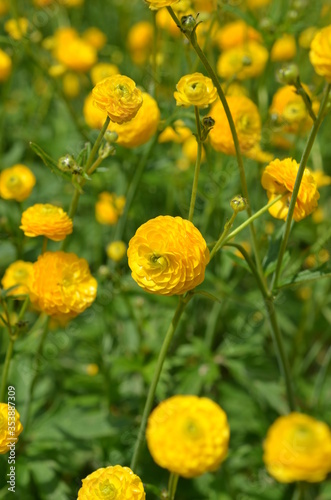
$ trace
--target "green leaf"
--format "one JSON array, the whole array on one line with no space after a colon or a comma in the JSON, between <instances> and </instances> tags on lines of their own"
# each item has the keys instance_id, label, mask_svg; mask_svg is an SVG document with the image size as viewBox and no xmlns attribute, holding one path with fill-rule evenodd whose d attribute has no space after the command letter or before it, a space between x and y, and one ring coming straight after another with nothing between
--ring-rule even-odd
<instances>
[{"instance_id":1,"label":"green leaf","mask_svg":"<svg viewBox=\"0 0 331 500\"><path fill-rule=\"evenodd\" d=\"M313 271L309 270L304 270L289 278L288 278L281 283L278 288L282 288L295 286L322 279L331 277L331 269L327 263L326 263L321 266Z\"/></svg>"}]
</instances>

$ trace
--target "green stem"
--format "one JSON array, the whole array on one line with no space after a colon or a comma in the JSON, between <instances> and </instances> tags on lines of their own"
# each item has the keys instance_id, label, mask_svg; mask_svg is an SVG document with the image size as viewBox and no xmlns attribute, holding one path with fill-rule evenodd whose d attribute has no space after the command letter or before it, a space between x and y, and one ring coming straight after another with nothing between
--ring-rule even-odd
<instances>
[{"instance_id":1,"label":"green stem","mask_svg":"<svg viewBox=\"0 0 331 500\"><path fill-rule=\"evenodd\" d=\"M30 423L31 415L31 405L33 397L35 386L39 375L41 364L41 360L44 344L47 336L50 319L50 317L47 317L40 339L39 345L35 355L34 362L34 368L35 372L32 380L30 386L29 390L26 404L25 421L25 425L24 427L26 432Z\"/></svg>"},{"instance_id":2,"label":"green stem","mask_svg":"<svg viewBox=\"0 0 331 500\"><path fill-rule=\"evenodd\" d=\"M198 186L198 182L200 170L202 151L201 130L201 126L199 114L199 108L195 105L195 116L197 131L196 139L197 141L197 155L195 165L194 177L192 189L188 220L192 222L193 218L196 199Z\"/></svg>"},{"instance_id":3,"label":"green stem","mask_svg":"<svg viewBox=\"0 0 331 500\"><path fill-rule=\"evenodd\" d=\"M5 395L7 383L8 374L9 370L10 362L12 358L15 339L15 337L10 336L9 338L9 342L7 350L3 369L1 382L0 397L0 402L5 402Z\"/></svg>"},{"instance_id":4,"label":"green stem","mask_svg":"<svg viewBox=\"0 0 331 500\"><path fill-rule=\"evenodd\" d=\"M307 143L302 155L291 198L285 225L284 233L279 253L276 268L272 282L273 288L277 288L278 282L280 275L283 259L287 245L291 229L291 225L295 207L301 183L310 153L318 131L321 125L328 100L329 92L330 94L331 84L328 84L316 119L311 130Z\"/></svg>"},{"instance_id":5,"label":"green stem","mask_svg":"<svg viewBox=\"0 0 331 500\"><path fill-rule=\"evenodd\" d=\"M159 379L162 369L170 344L172 340L182 314L192 295L190 293L185 297L180 297L178 305L163 342L155 368L151 384L148 393L144 409L138 434L130 467L132 470L136 470L137 465L144 443L144 436L148 418L152 408L156 390Z\"/></svg>"},{"instance_id":6,"label":"green stem","mask_svg":"<svg viewBox=\"0 0 331 500\"><path fill-rule=\"evenodd\" d=\"M44 254L46 252L47 248L48 239L49 238L45 237L44 236L43 241L42 247L41 254Z\"/></svg>"},{"instance_id":7,"label":"green stem","mask_svg":"<svg viewBox=\"0 0 331 500\"><path fill-rule=\"evenodd\" d=\"M223 243L232 227L234 221L238 213L239 212L234 212L231 217L229 221L227 221L224 227L224 229L221 235L214 246L210 254L210 260L214 257L215 253L221 248L222 244Z\"/></svg>"},{"instance_id":8,"label":"green stem","mask_svg":"<svg viewBox=\"0 0 331 500\"><path fill-rule=\"evenodd\" d=\"M223 106L228 121L234 144L235 150L239 171L242 192L243 196L248 202L247 212L249 217L252 215L249 198L246 178L243 161L240 149L240 145L233 118L224 93L217 76L203 52L198 44L195 32L193 34L184 32L184 34L189 41L205 68L209 76L213 82L217 90L217 92ZM252 245L258 271L261 275L261 279L265 280L261 260L259 255L257 239L255 229L253 223L249 227L252 241ZM176 15L171 7L166 7L169 13L177 25L180 28L180 22Z\"/></svg>"},{"instance_id":9,"label":"green stem","mask_svg":"<svg viewBox=\"0 0 331 500\"><path fill-rule=\"evenodd\" d=\"M102 156L99 156L94 162L87 172L87 173L90 177L94 172L97 169L104 159Z\"/></svg>"},{"instance_id":10,"label":"green stem","mask_svg":"<svg viewBox=\"0 0 331 500\"><path fill-rule=\"evenodd\" d=\"M168 500L174 500L175 498L176 491L179 478L179 475L175 473L171 472L169 477L168 490Z\"/></svg>"},{"instance_id":11,"label":"green stem","mask_svg":"<svg viewBox=\"0 0 331 500\"><path fill-rule=\"evenodd\" d=\"M29 295L27 295L22 305L22 307L19 313L17 321L18 322L22 319L25 313L30 302L30 298Z\"/></svg>"}]
</instances>

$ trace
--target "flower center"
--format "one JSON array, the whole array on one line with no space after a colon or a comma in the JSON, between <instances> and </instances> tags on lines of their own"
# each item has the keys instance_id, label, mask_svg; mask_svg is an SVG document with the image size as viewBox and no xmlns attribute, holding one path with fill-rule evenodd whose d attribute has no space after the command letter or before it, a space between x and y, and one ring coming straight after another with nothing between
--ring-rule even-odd
<instances>
[{"instance_id":1,"label":"flower center","mask_svg":"<svg viewBox=\"0 0 331 500\"><path fill-rule=\"evenodd\" d=\"M156 253L154 253L150 256L149 260L153 267L160 267L164 269L167 267L167 261L166 257Z\"/></svg>"},{"instance_id":2,"label":"flower center","mask_svg":"<svg viewBox=\"0 0 331 500\"><path fill-rule=\"evenodd\" d=\"M195 97L198 95L203 94L205 93L207 89L205 84L201 82L195 82L187 86L186 91L187 96L190 97Z\"/></svg>"},{"instance_id":3,"label":"flower center","mask_svg":"<svg viewBox=\"0 0 331 500\"><path fill-rule=\"evenodd\" d=\"M9 177L7 181L7 188L9 189L13 189L21 187L22 183L21 179L17 176L15 175L13 175Z\"/></svg>"},{"instance_id":4,"label":"flower center","mask_svg":"<svg viewBox=\"0 0 331 500\"><path fill-rule=\"evenodd\" d=\"M200 438L202 433L200 428L194 420L190 419L189 419L185 421L184 430L185 435L189 438L193 440Z\"/></svg>"},{"instance_id":5,"label":"flower center","mask_svg":"<svg viewBox=\"0 0 331 500\"><path fill-rule=\"evenodd\" d=\"M107 478L106 480L105 480L99 484L99 489L100 497L101 499L110 500L114 500L117 498L118 490L115 485L108 480Z\"/></svg>"},{"instance_id":6,"label":"flower center","mask_svg":"<svg viewBox=\"0 0 331 500\"><path fill-rule=\"evenodd\" d=\"M42 207L42 213L46 215L49 214L54 213L58 211L58 207L53 206L48 204L47 204Z\"/></svg>"},{"instance_id":7,"label":"flower center","mask_svg":"<svg viewBox=\"0 0 331 500\"><path fill-rule=\"evenodd\" d=\"M316 438L313 432L307 426L301 425L295 429L293 437L293 448L300 453L309 452L314 448L316 442Z\"/></svg>"},{"instance_id":8,"label":"flower center","mask_svg":"<svg viewBox=\"0 0 331 500\"><path fill-rule=\"evenodd\" d=\"M123 97L126 98L130 96L130 91L127 86L122 84L118 84L115 88L115 91L118 97L121 98Z\"/></svg>"}]
</instances>

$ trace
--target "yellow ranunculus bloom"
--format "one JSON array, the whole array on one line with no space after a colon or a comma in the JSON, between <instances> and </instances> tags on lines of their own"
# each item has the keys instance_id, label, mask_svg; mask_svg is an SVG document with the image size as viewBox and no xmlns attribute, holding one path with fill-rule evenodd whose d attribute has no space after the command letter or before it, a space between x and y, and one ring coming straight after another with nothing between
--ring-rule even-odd
<instances>
[{"instance_id":1,"label":"yellow ranunculus bloom","mask_svg":"<svg viewBox=\"0 0 331 500\"><path fill-rule=\"evenodd\" d=\"M106 499L121 500L145 500L146 497L143 484L139 477L133 473L131 469L127 467L123 467L119 465L109 466L105 468L101 468L95 471L82 480L83 484L78 493L78 500L101 500L102 498Z\"/></svg>"},{"instance_id":2,"label":"yellow ranunculus bloom","mask_svg":"<svg viewBox=\"0 0 331 500\"><path fill-rule=\"evenodd\" d=\"M76 37L67 39L66 42L57 44L54 51L55 58L68 69L80 72L85 72L90 70L97 60L97 53L95 48L91 44L77 36Z\"/></svg>"},{"instance_id":3,"label":"yellow ranunculus bloom","mask_svg":"<svg viewBox=\"0 0 331 500\"><path fill-rule=\"evenodd\" d=\"M315 26L310 26L301 32L299 36L299 46L305 49L309 49L312 41L318 30L319 29Z\"/></svg>"},{"instance_id":4,"label":"yellow ranunculus bloom","mask_svg":"<svg viewBox=\"0 0 331 500\"><path fill-rule=\"evenodd\" d=\"M109 225L113 225L117 223L119 217L122 213L125 205L125 196L117 196L115 193L103 192L99 194L98 200L95 207L95 211L96 219L100 224Z\"/></svg>"},{"instance_id":5,"label":"yellow ranunculus bloom","mask_svg":"<svg viewBox=\"0 0 331 500\"><path fill-rule=\"evenodd\" d=\"M11 73L12 69L12 61L8 54L2 50L0 48L0 82L2 82L6 81L9 77Z\"/></svg>"},{"instance_id":6,"label":"yellow ranunculus bloom","mask_svg":"<svg viewBox=\"0 0 331 500\"><path fill-rule=\"evenodd\" d=\"M296 55L296 44L295 37L290 34L284 34L281 38L277 39L273 45L271 50L270 57L271 61L277 62L288 61L292 60Z\"/></svg>"},{"instance_id":7,"label":"yellow ranunculus bloom","mask_svg":"<svg viewBox=\"0 0 331 500\"><path fill-rule=\"evenodd\" d=\"M114 131L118 134L117 143L126 148L134 148L146 143L156 132L160 119L160 111L154 98L147 93L143 93L143 103L134 118L128 122L121 124L111 123L108 128L109 130Z\"/></svg>"},{"instance_id":8,"label":"yellow ranunculus bloom","mask_svg":"<svg viewBox=\"0 0 331 500\"><path fill-rule=\"evenodd\" d=\"M153 41L153 25L147 21L140 21L132 26L128 34L127 40L127 44L132 60L137 64L141 64L145 63L151 53Z\"/></svg>"},{"instance_id":9,"label":"yellow ranunculus bloom","mask_svg":"<svg viewBox=\"0 0 331 500\"><path fill-rule=\"evenodd\" d=\"M177 91L174 92L174 96L177 106L182 106L187 107L191 106L206 107L217 99L217 90L214 86L212 80L200 73L193 73L182 77L179 81L176 86Z\"/></svg>"},{"instance_id":10,"label":"yellow ranunculus bloom","mask_svg":"<svg viewBox=\"0 0 331 500\"><path fill-rule=\"evenodd\" d=\"M331 83L331 25L323 28L317 32L311 43L310 51L309 56L311 62L314 68L316 73L324 77L328 83Z\"/></svg>"},{"instance_id":11,"label":"yellow ranunculus bloom","mask_svg":"<svg viewBox=\"0 0 331 500\"><path fill-rule=\"evenodd\" d=\"M27 262L20 260L18 260L8 266L2 279L1 282L3 289L6 290L14 286L18 286L16 288L9 292L9 295L16 296L25 295L29 293L29 287L32 275L33 269L33 265L31 262Z\"/></svg>"},{"instance_id":12,"label":"yellow ranunculus bloom","mask_svg":"<svg viewBox=\"0 0 331 500\"><path fill-rule=\"evenodd\" d=\"M32 190L36 182L35 176L28 167L22 164L17 164L9 168L3 170L0 174L0 197L7 199L13 199L20 202L23 201L30 196Z\"/></svg>"},{"instance_id":13,"label":"yellow ranunculus bloom","mask_svg":"<svg viewBox=\"0 0 331 500\"><path fill-rule=\"evenodd\" d=\"M77 73L69 72L70 73L66 73L63 77L62 82L63 91L66 96L71 99L78 97L80 93L81 87L79 75Z\"/></svg>"},{"instance_id":14,"label":"yellow ranunculus bloom","mask_svg":"<svg viewBox=\"0 0 331 500\"><path fill-rule=\"evenodd\" d=\"M103 111L94 105L94 98L91 92L85 99L83 107L83 113L85 120L89 127L93 129L101 129L106 119L107 114Z\"/></svg>"},{"instance_id":15,"label":"yellow ranunculus bloom","mask_svg":"<svg viewBox=\"0 0 331 500\"><path fill-rule=\"evenodd\" d=\"M224 51L236 47L241 46L248 42L249 40L253 40L257 42L261 42L262 38L260 34L255 29L248 25L242 20L238 20L227 24L221 27L216 34L215 38L220 50Z\"/></svg>"},{"instance_id":16,"label":"yellow ranunculus bloom","mask_svg":"<svg viewBox=\"0 0 331 500\"><path fill-rule=\"evenodd\" d=\"M108 244L106 249L107 255L110 259L116 262L117 262L121 261L124 256L125 256L127 247L125 243L122 241L114 241Z\"/></svg>"},{"instance_id":17,"label":"yellow ranunculus bloom","mask_svg":"<svg viewBox=\"0 0 331 500\"><path fill-rule=\"evenodd\" d=\"M173 142L178 143L182 143L192 135L192 131L186 126L182 120L176 120L172 126L167 126L162 132L159 136L158 141L160 143Z\"/></svg>"},{"instance_id":18,"label":"yellow ranunculus bloom","mask_svg":"<svg viewBox=\"0 0 331 500\"><path fill-rule=\"evenodd\" d=\"M97 289L97 281L91 276L88 264L86 260L78 257L73 253L66 253L62 251L55 252L47 252L41 255L33 265L33 275L30 284L30 299L33 306L51 316L62 319L70 319L75 317L81 313L93 303L96 297Z\"/></svg>"},{"instance_id":19,"label":"yellow ranunculus bloom","mask_svg":"<svg viewBox=\"0 0 331 500\"><path fill-rule=\"evenodd\" d=\"M179 1L180 0L145 0L151 10L155 10L159 9L163 7L171 6Z\"/></svg>"},{"instance_id":20,"label":"yellow ranunculus bloom","mask_svg":"<svg viewBox=\"0 0 331 500\"><path fill-rule=\"evenodd\" d=\"M230 431L226 415L222 408L210 399L204 397L200 398L192 395L176 395L162 402L156 407L149 417L146 434L147 444L152 457L158 465L186 478L196 477L206 472L216 470L225 459L227 454Z\"/></svg>"},{"instance_id":21,"label":"yellow ranunculus bloom","mask_svg":"<svg viewBox=\"0 0 331 500\"><path fill-rule=\"evenodd\" d=\"M262 45L254 41L249 41L243 45L226 50L220 56L217 63L217 71L220 76L225 79L229 79L235 76L238 80L243 80L256 77L263 73L266 64L268 59L268 50Z\"/></svg>"},{"instance_id":22,"label":"yellow ranunculus bloom","mask_svg":"<svg viewBox=\"0 0 331 500\"><path fill-rule=\"evenodd\" d=\"M106 112L109 117L113 122L121 124L129 121L135 116L142 105L143 101L142 93L136 86L135 82L127 76L119 75L115 75L98 82L92 91L93 97L93 101L100 110Z\"/></svg>"},{"instance_id":23,"label":"yellow ranunculus bloom","mask_svg":"<svg viewBox=\"0 0 331 500\"><path fill-rule=\"evenodd\" d=\"M23 229L25 235L29 237L44 236L54 241L61 241L68 235L72 233L73 227L72 221L68 216L66 212L64 212L62 208L49 204L35 204L23 212L22 216L20 229Z\"/></svg>"},{"instance_id":24,"label":"yellow ranunculus bloom","mask_svg":"<svg viewBox=\"0 0 331 500\"><path fill-rule=\"evenodd\" d=\"M90 72L92 83L95 85L102 80L106 78L114 75L119 74L119 70L117 66L116 65L104 62L99 62L101 63L98 63L94 66L93 67Z\"/></svg>"},{"instance_id":25,"label":"yellow ranunculus bloom","mask_svg":"<svg viewBox=\"0 0 331 500\"><path fill-rule=\"evenodd\" d=\"M288 483L297 481L318 482L323 481L331 470L331 433L329 427L324 423L304 414L294 412L287 415L279 417L272 425L269 429L264 444L264 462L269 473L278 481L284 483Z\"/></svg>"},{"instance_id":26,"label":"yellow ranunculus bloom","mask_svg":"<svg viewBox=\"0 0 331 500\"><path fill-rule=\"evenodd\" d=\"M98 50L102 49L105 45L107 41L107 37L101 30L96 27L90 27L83 33L82 38L97 50Z\"/></svg>"},{"instance_id":27,"label":"yellow ranunculus bloom","mask_svg":"<svg viewBox=\"0 0 331 500\"><path fill-rule=\"evenodd\" d=\"M19 18L17 23L17 19L10 19L5 23L4 27L5 31L9 34L9 36L15 40L20 40L27 32L29 23L28 19L24 18Z\"/></svg>"},{"instance_id":28,"label":"yellow ranunculus bloom","mask_svg":"<svg viewBox=\"0 0 331 500\"><path fill-rule=\"evenodd\" d=\"M327 186L331 184L331 176L326 175L322 170L318 170L314 171L310 171L313 176L315 180L317 187L318 188Z\"/></svg>"},{"instance_id":29,"label":"yellow ranunculus bloom","mask_svg":"<svg viewBox=\"0 0 331 500\"><path fill-rule=\"evenodd\" d=\"M9 405L6 403L0 403L0 454L7 454L10 450L9 446L17 443L18 436L20 435L23 430L23 427L20 421L20 415L17 411L14 406ZM15 424L9 427L9 423Z\"/></svg>"},{"instance_id":30,"label":"yellow ranunculus bloom","mask_svg":"<svg viewBox=\"0 0 331 500\"><path fill-rule=\"evenodd\" d=\"M184 141L182 147L182 151L185 157L192 163L196 162L197 152L197 142L195 136L192 135ZM201 161L202 163L205 159L205 151L203 146L202 147Z\"/></svg>"},{"instance_id":31,"label":"yellow ranunculus bloom","mask_svg":"<svg viewBox=\"0 0 331 500\"><path fill-rule=\"evenodd\" d=\"M180 295L194 288L203 282L205 274L205 268L209 261L209 251L205 241L198 229L189 221L180 217L158 216L139 227L136 233L129 242L128 255L128 263L131 270L133 279L147 292L162 295Z\"/></svg>"},{"instance_id":32,"label":"yellow ranunculus bloom","mask_svg":"<svg viewBox=\"0 0 331 500\"><path fill-rule=\"evenodd\" d=\"M275 159L266 167L263 173L261 181L263 188L267 190L268 198L270 202L280 194L289 194L269 208L269 212L274 218L286 220L287 217L289 204L293 190L299 166L297 162L289 157L283 160ZM303 176L294 210L293 219L297 222L309 215L317 208L317 202L320 196L318 192L315 180L308 168L306 168Z\"/></svg>"}]
</instances>

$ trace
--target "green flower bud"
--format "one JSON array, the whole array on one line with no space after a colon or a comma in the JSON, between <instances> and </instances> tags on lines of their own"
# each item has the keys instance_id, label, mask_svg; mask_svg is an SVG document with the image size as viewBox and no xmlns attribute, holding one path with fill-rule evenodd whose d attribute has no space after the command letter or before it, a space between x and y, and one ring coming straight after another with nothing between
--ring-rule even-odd
<instances>
[{"instance_id":1,"label":"green flower bud","mask_svg":"<svg viewBox=\"0 0 331 500\"><path fill-rule=\"evenodd\" d=\"M240 195L237 195L231 200L230 205L233 210L233 211L237 213L245 210L248 206L247 200Z\"/></svg>"},{"instance_id":2,"label":"green flower bud","mask_svg":"<svg viewBox=\"0 0 331 500\"><path fill-rule=\"evenodd\" d=\"M104 135L104 139L109 143L111 144L116 142L118 138L118 135L116 131L107 130Z\"/></svg>"},{"instance_id":3,"label":"green flower bud","mask_svg":"<svg viewBox=\"0 0 331 500\"><path fill-rule=\"evenodd\" d=\"M58 165L57 165L59 169L60 170L64 172L73 172L77 169L79 168L75 160L71 155L68 154L58 159Z\"/></svg>"},{"instance_id":4,"label":"green flower bud","mask_svg":"<svg viewBox=\"0 0 331 500\"><path fill-rule=\"evenodd\" d=\"M191 15L186 15L188 16L183 16L181 19L181 27L184 32L192 33L196 26L196 19Z\"/></svg>"},{"instance_id":5,"label":"green flower bud","mask_svg":"<svg viewBox=\"0 0 331 500\"><path fill-rule=\"evenodd\" d=\"M293 63L291 63L279 69L277 73L277 78L279 82L284 84L293 85L298 81L299 77L299 70L297 65Z\"/></svg>"}]
</instances>

